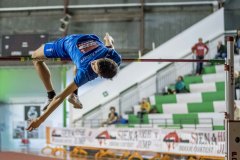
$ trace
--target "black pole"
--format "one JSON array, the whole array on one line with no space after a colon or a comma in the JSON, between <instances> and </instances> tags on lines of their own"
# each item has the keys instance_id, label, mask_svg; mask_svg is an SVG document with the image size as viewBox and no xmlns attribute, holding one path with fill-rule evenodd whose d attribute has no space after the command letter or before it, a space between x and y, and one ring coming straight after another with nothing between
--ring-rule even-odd
<instances>
[{"instance_id":1,"label":"black pole","mask_svg":"<svg viewBox=\"0 0 240 160\"><path fill-rule=\"evenodd\" d=\"M125 62L158 62L204 62L217 63L224 64L225 62L225 60L215 59L205 59L201 60L197 59L160 59L141 59L127 58L123 58L122 61ZM15 56L11 57L10 56L8 57L0 57L0 61L17 61L21 62L32 61L44 61L42 60L57 62L64 62L71 61L71 59L69 58L40 58L22 57Z\"/></svg>"}]
</instances>

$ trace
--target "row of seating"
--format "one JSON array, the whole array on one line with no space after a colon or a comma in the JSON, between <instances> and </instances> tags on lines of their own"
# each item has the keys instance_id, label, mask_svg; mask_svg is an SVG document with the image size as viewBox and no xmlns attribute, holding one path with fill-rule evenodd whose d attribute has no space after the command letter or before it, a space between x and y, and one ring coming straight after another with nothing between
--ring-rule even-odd
<instances>
[{"instance_id":1,"label":"row of seating","mask_svg":"<svg viewBox=\"0 0 240 160\"><path fill-rule=\"evenodd\" d=\"M159 95L157 94L150 97L149 98L152 108L156 108L157 113L153 114L144 114L142 118L138 115L134 115L132 114L128 116L129 123L127 127L160 127L164 128L187 129L193 129L216 130L224 130L224 121L226 109L225 94L225 82L226 74L224 71L224 65L217 65L215 66L208 66L204 68L204 74L199 76L184 76L184 80L186 87L190 93L175 94L169 95Z\"/></svg>"},{"instance_id":2,"label":"row of seating","mask_svg":"<svg viewBox=\"0 0 240 160\"><path fill-rule=\"evenodd\" d=\"M167 105L169 104L173 104L180 105L183 103L189 103L191 107L192 105L194 108L194 105L199 106L199 104L207 102L220 101L224 101L225 99L225 92L223 91L218 91L214 92L210 92L196 93L192 93L168 95L163 96L161 95L155 95L155 96L150 98L151 100L152 107L156 107L158 113L164 113L163 111L163 107L165 103ZM181 109L181 108L182 107L178 108Z\"/></svg>"},{"instance_id":3,"label":"row of seating","mask_svg":"<svg viewBox=\"0 0 240 160\"><path fill-rule=\"evenodd\" d=\"M188 75L184 76L184 81L186 88L190 93L185 93L169 95L159 95L157 94L149 97L151 107L156 109L157 113L144 114L142 118L137 115L132 115L134 114L128 116L129 123L127 127L155 127L170 128L183 129L181 128L189 129L220 130L224 130L224 122L226 109L225 92L225 85L226 73L224 70L224 65L212 65L210 66L205 66L204 69L203 74L198 76L192 75ZM239 63L240 59L240 56L235 56L234 63ZM240 66L235 64L235 70L240 70ZM236 101L237 104L240 104L240 101Z\"/></svg>"}]
</instances>

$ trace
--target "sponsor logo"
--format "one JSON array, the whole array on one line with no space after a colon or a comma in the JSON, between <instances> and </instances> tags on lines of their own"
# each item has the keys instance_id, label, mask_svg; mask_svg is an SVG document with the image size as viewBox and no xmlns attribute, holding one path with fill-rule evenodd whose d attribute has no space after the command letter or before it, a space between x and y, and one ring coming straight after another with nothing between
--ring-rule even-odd
<instances>
[{"instance_id":1,"label":"sponsor logo","mask_svg":"<svg viewBox=\"0 0 240 160\"><path fill-rule=\"evenodd\" d=\"M97 42L96 42L92 40L90 41L88 41L81 43L78 44L78 49L81 51L79 52L86 53L98 47L98 46Z\"/></svg>"},{"instance_id":2,"label":"sponsor logo","mask_svg":"<svg viewBox=\"0 0 240 160\"><path fill-rule=\"evenodd\" d=\"M116 139L116 137L110 135L108 131L106 130L104 131L99 134L98 135L96 138L97 139Z\"/></svg>"},{"instance_id":3,"label":"sponsor logo","mask_svg":"<svg viewBox=\"0 0 240 160\"><path fill-rule=\"evenodd\" d=\"M172 132L171 132L166 135L163 140L165 143L166 141L167 147L168 145L168 150L173 149L175 148L175 144L178 143L189 143L189 140L185 140L180 137L177 133L176 131Z\"/></svg>"}]
</instances>

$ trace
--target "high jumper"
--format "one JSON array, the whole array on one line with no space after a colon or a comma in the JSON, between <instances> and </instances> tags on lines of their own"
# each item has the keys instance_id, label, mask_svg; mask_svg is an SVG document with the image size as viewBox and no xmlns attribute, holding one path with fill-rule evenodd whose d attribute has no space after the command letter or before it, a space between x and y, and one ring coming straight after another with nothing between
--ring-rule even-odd
<instances>
[{"instance_id":1,"label":"high jumper","mask_svg":"<svg viewBox=\"0 0 240 160\"><path fill-rule=\"evenodd\" d=\"M98 77L109 79L112 79L116 75L118 71L118 67L121 62L121 57L114 48L113 39L107 32L104 38L105 44L95 35L91 34L75 34L67 36L45 44L39 48L33 53L32 57L33 59L56 58L64 58L71 59L75 65L75 76L74 81L67 86L60 94L56 95L51 80L51 75L49 69L43 60L33 61L36 70L39 76L43 83L48 94L48 100L44 108L45 112L41 116L36 119L32 120L27 129L29 131L39 127L54 110L63 102L65 98L69 96L68 101L73 104L75 108L82 108L82 105L77 96L77 89L84 84Z\"/></svg>"}]
</instances>

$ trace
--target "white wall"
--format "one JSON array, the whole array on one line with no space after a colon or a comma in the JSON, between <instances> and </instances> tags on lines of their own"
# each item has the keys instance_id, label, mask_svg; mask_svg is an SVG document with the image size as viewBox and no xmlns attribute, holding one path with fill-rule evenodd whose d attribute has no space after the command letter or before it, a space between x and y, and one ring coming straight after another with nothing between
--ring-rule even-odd
<instances>
[{"instance_id":1,"label":"white wall","mask_svg":"<svg viewBox=\"0 0 240 160\"><path fill-rule=\"evenodd\" d=\"M115 77L113 81L106 81L95 87L95 88L80 96L80 99L84 106L82 110L74 110L71 115L72 119L76 119L82 116L83 114L97 106L97 105L105 103L110 100L114 97L119 95L119 93L133 85L156 73L156 71L170 63L165 62L163 63L133 63L121 70L117 77ZM179 34L165 43L154 50L150 52L142 58L172 58L177 59L182 57L191 51L191 47L196 43L198 38L201 37L205 40L211 39L224 32L224 20L223 9L221 9L191 27L185 31ZM109 94L106 98L101 94L106 90Z\"/></svg>"},{"instance_id":2,"label":"white wall","mask_svg":"<svg viewBox=\"0 0 240 160\"><path fill-rule=\"evenodd\" d=\"M27 103L25 104L9 104L1 107L0 111L6 115L7 116L2 116L2 121L5 122L5 129L3 133L2 131L2 149L5 150L9 150L18 151L22 149L21 139L14 139L13 136L14 123L16 124L22 121L25 126L26 129L27 125L26 121L24 121L24 106L34 105L38 106L42 106L42 103L37 103L33 104L31 103ZM63 116L62 105L54 111L42 125L38 128L39 138L35 139L28 139L30 140L30 144L29 146L31 151L38 151L42 149L42 148L46 146L45 131L45 127L48 126L52 126L61 127L63 126L62 119L63 121ZM28 131L25 131L25 137L27 132Z\"/></svg>"},{"instance_id":3,"label":"white wall","mask_svg":"<svg viewBox=\"0 0 240 160\"><path fill-rule=\"evenodd\" d=\"M21 148L21 139L13 139L13 131L14 123L20 122L24 121L24 107L31 105L41 106L41 109L43 109L43 104L47 98L47 94L42 83L40 79L37 75L35 69L31 66L18 66L16 67L4 67L0 68L0 101L3 103L0 103L0 124L3 123L5 124L5 129L2 133L2 149L7 150L12 150L19 151ZM44 123L40 126L39 131L40 138L36 139L30 139L30 149L35 151L38 150L38 151L44 147L46 142L45 137L45 125L63 127L63 107L61 104L48 118ZM52 81L54 85L56 92L59 93L62 89L62 76L61 67L55 67L49 66L52 74Z\"/></svg>"}]
</instances>

